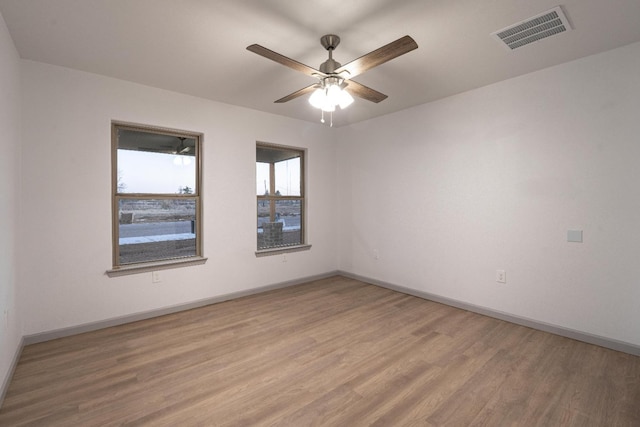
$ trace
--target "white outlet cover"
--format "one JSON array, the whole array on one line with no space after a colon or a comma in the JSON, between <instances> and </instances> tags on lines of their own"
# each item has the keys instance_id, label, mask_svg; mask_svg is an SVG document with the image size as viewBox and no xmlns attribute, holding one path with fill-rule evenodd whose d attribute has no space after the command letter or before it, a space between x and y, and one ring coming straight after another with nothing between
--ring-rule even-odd
<instances>
[{"instance_id":1,"label":"white outlet cover","mask_svg":"<svg viewBox=\"0 0 640 427\"><path fill-rule=\"evenodd\" d=\"M583 231L581 230L568 230L567 235L567 242L583 243Z\"/></svg>"}]
</instances>

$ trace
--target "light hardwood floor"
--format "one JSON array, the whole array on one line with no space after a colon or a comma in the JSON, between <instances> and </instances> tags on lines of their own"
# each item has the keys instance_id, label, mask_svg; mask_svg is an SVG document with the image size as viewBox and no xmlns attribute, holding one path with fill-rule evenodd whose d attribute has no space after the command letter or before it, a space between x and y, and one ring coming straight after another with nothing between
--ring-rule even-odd
<instances>
[{"instance_id":1,"label":"light hardwood floor","mask_svg":"<svg viewBox=\"0 0 640 427\"><path fill-rule=\"evenodd\" d=\"M0 412L0 426L89 426L134 425L173 426L227 425L232 426L441 426L640 426L640 358L546 333L337 276L327 279L170 315L25 347Z\"/></svg>"}]
</instances>

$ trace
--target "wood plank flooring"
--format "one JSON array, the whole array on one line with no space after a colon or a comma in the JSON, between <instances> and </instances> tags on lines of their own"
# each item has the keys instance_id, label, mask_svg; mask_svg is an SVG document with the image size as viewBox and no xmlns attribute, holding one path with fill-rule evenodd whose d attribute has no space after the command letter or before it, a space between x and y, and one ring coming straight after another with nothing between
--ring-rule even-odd
<instances>
[{"instance_id":1,"label":"wood plank flooring","mask_svg":"<svg viewBox=\"0 0 640 427\"><path fill-rule=\"evenodd\" d=\"M535 330L337 276L301 285L264 293L188 311L25 347L0 412L0 426L206 426L559 426L640 426L640 358Z\"/></svg>"}]
</instances>

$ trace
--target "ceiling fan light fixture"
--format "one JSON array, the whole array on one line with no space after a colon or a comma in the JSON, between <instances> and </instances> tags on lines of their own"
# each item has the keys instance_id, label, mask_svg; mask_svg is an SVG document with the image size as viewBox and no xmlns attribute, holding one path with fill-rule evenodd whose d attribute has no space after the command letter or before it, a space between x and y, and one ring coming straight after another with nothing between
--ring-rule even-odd
<instances>
[{"instance_id":1,"label":"ceiling fan light fixture","mask_svg":"<svg viewBox=\"0 0 640 427\"><path fill-rule=\"evenodd\" d=\"M325 112L335 112L336 106L340 106L341 109L347 108L354 100L352 96L342 88L343 80L336 77L328 77L323 80L320 85L312 94L309 98L309 103L314 107L320 109Z\"/></svg>"}]
</instances>

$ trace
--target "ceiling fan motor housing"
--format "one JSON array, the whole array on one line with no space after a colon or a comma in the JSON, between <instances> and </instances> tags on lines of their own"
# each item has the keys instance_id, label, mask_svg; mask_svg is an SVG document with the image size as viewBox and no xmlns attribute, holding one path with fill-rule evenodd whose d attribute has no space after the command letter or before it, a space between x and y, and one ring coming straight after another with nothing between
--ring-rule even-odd
<instances>
[{"instance_id":1,"label":"ceiling fan motor housing","mask_svg":"<svg viewBox=\"0 0 640 427\"><path fill-rule=\"evenodd\" d=\"M321 37L320 41L322 45L329 53L329 59L321 64L319 68L322 73L329 74L333 74L335 70L341 67L341 64L336 61L332 59L332 53L339 44L340 40L339 36L331 34L329 34Z\"/></svg>"},{"instance_id":2,"label":"ceiling fan motor housing","mask_svg":"<svg viewBox=\"0 0 640 427\"><path fill-rule=\"evenodd\" d=\"M329 74L330 75L335 73L335 70L341 67L341 64L331 58L324 62L320 65L320 71L325 74Z\"/></svg>"}]
</instances>

